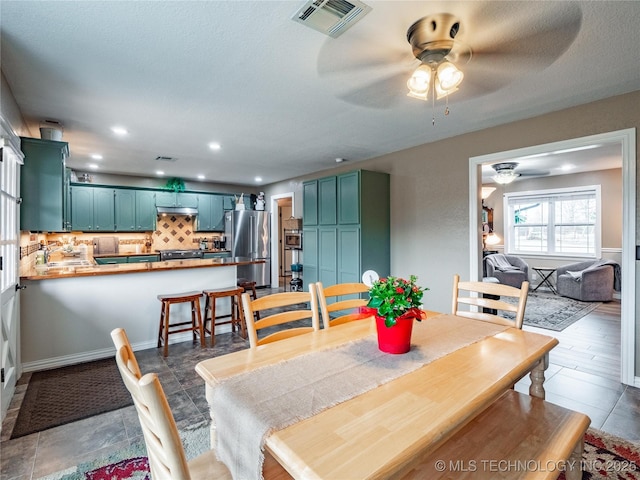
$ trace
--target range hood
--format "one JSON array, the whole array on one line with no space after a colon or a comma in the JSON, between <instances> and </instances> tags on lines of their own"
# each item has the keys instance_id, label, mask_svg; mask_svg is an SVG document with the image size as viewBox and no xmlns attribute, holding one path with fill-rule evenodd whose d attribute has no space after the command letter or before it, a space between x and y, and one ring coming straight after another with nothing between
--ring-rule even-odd
<instances>
[{"instance_id":1,"label":"range hood","mask_svg":"<svg viewBox=\"0 0 640 480\"><path fill-rule=\"evenodd\" d=\"M181 215L188 215L193 216L198 214L198 210L196 208L186 207L166 207L158 206L157 211L158 215L166 214Z\"/></svg>"}]
</instances>

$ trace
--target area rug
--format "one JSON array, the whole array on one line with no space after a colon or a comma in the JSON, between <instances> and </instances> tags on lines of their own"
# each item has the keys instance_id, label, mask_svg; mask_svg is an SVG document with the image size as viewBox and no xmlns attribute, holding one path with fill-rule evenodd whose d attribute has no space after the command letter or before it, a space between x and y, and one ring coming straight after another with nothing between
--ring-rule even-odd
<instances>
[{"instance_id":1,"label":"area rug","mask_svg":"<svg viewBox=\"0 0 640 480\"><path fill-rule=\"evenodd\" d=\"M598 302L583 302L554 294L533 292L529 293L525 311L524 324L530 326L556 331L561 331L580 319L597 308L602 303ZM511 312L500 312L501 315L507 318L514 318L515 314ZM504 297L504 300L513 304L517 303L516 299Z\"/></svg>"},{"instance_id":2,"label":"area rug","mask_svg":"<svg viewBox=\"0 0 640 480\"><path fill-rule=\"evenodd\" d=\"M124 386L114 358L100 360L33 373L31 377L11 435L12 439L117 409L132 405L131 396Z\"/></svg>"},{"instance_id":3,"label":"area rug","mask_svg":"<svg viewBox=\"0 0 640 480\"><path fill-rule=\"evenodd\" d=\"M102 455L91 461L79 464L66 469L37 479L38 480L151 480L145 444L141 441L130 446L107 455ZM187 459L190 460L203 453L210 447L210 431L207 422L203 421L180 429L179 433Z\"/></svg>"},{"instance_id":4,"label":"area rug","mask_svg":"<svg viewBox=\"0 0 640 480\"><path fill-rule=\"evenodd\" d=\"M582 480L640 480L640 444L629 442L621 438L590 427L585 435L584 451L582 464L583 472ZM557 480L565 480L564 473Z\"/></svg>"},{"instance_id":5,"label":"area rug","mask_svg":"<svg viewBox=\"0 0 640 480\"><path fill-rule=\"evenodd\" d=\"M583 455L583 480L640 480L640 444L631 443L620 438L595 429L590 428L585 435L585 451ZM44 477L36 480L151 480L144 444L136 444L122 450ZM180 430L180 434L187 459L191 459L205 451L209 444L209 429L204 423ZM565 480L563 473L558 480Z\"/></svg>"}]
</instances>

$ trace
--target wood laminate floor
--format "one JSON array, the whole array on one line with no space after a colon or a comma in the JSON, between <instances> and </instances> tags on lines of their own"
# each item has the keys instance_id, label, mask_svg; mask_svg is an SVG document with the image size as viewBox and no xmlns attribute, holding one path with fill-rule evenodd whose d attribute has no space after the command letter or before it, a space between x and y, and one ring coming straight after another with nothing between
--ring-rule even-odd
<instances>
[{"instance_id":1,"label":"wood laminate floor","mask_svg":"<svg viewBox=\"0 0 640 480\"><path fill-rule=\"evenodd\" d=\"M548 401L588 414L593 426L635 442L640 442L640 389L625 386L619 382L620 362L620 302L606 303L560 333L528 327L524 329L558 337L560 344L551 352L545 385ZM0 480L29 480L44 476L126 447L131 442L140 438L138 420L132 406L16 439L8 440L31 374L25 374L21 378L3 426L0 441ZM209 420L203 382L193 369L199 361L249 347L247 342L236 333L216 335L216 346L203 349L191 342L170 345L169 357L163 358L157 348L135 352L143 372L158 372L178 425ZM528 392L528 376L516 385L517 391ZM259 295L270 292L261 289Z\"/></svg>"}]
</instances>

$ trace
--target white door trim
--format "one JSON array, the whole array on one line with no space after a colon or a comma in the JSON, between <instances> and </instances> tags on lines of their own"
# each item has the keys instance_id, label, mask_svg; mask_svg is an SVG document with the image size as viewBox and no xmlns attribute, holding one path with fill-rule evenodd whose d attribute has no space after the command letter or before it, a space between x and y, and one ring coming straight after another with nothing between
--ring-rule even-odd
<instances>
[{"instance_id":1,"label":"white door trim","mask_svg":"<svg viewBox=\"0 0 640 480\"><path fill-rule=\"evenodd\" d=\"M487 163L496 163L518 157L584 146L595 143L620 143L622 147L623 203L622 268L621 313L621 383L640 387L640 374L635 376L635 340L636 270L635 247L636 223L636 135L635 128L621 130L518 149L469 158L469 240L472 247L470 253L470 280L478 280L481 269L481 222L480 201L481 165Z\"/></svg>"},{"instance_id":2,"label":"white door trim","mask_svg":"<svg viewBox=\"0 0 640 480\"><path fill-rule=\"evenodd\" d=\"M280 228L278 214L278 200L285 198L291 198L292 213L295 217L295 201L294 192L271 195L270 207L272 220L271 225L271 271L271 283L272 287L278 287L279 283L278 258L278 249Z\"/></svg>"}]
</instances>

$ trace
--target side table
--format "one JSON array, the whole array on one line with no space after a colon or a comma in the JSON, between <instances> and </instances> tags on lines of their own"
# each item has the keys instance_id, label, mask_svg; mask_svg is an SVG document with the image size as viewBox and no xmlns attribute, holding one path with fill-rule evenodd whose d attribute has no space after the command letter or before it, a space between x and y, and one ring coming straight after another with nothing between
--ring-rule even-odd
<instances>
[{"instance_id":1,"label":"side table","mask_svg":"<svg viewBox=\"0 0 640 480\"><path fill-rule=\"evenodd\" d=\"M536 271L540 276L541 280L532 291L533 292L537 291L540 286L545 285L553 292L551 293L557 294L557 291L555 287L551 282L550 277L556 272L556 268L548 267L532 267L534 271Z\"/></svg>"}]
</instances>

